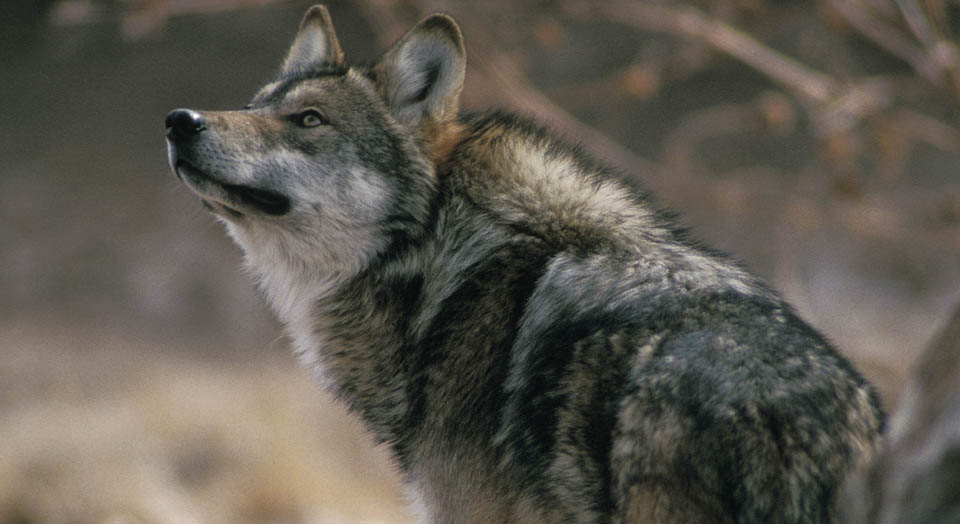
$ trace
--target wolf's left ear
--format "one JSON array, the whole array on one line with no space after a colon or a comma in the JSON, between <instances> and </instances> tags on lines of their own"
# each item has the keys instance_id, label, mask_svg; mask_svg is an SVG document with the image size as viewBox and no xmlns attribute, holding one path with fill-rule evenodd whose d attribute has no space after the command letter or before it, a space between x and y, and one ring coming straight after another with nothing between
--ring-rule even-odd
<instances>
[{"instance_id":1,"label":"wolf's left ear","mask_svg":"<svg viewBox=\"0 0 960 524\"><path fill-rule=\"evenodd\" d=\"M325 6L321 5L314 5L307 12L301 22L299 30L285 60L281 69L283 74L316 69L324 65L337 66L342 66L344 62L344 56L335 33L330 15Z\"/></svg>"},{"instance_id":2,"label":"wolf's left ear","mask_svg":"<svg viewBox=\"0 0 960 524\"><path fill-rule=\"evenodd\" d=\"M411 128L418 128L426 117L440 123L455 118L465 73L465 49L461 32L455 21L450 16L435 14L420 22L389 49L374 68L377 86L394 116L399 122Z\"/></svg>"}]
</instances>

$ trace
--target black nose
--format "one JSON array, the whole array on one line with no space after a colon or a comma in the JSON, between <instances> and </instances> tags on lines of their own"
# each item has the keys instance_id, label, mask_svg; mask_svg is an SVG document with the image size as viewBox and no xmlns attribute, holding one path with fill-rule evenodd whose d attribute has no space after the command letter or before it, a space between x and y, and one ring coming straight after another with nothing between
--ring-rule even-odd
<instances>
[{"instance_id":1,"label":"black nose","mask_svg":"<svg viewBox=\"0 0 960 524\"><path fill-rule=\"evenodd\" d=\"M185 138L195 137L206 128L205 120L199 112L188 109L175 109L168 113L165 121L168 137Z\"/></svg>"}]
</instances>

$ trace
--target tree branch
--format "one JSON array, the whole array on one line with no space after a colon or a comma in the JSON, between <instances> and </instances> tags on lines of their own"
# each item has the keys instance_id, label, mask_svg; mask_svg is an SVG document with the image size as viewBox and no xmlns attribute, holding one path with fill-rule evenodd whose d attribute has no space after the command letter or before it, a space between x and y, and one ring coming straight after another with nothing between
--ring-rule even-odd
<instances>
[{"instance_id":1,"label":"tree branch","mask_svg":"<svg viewBox=\"0 0 960 524\"><path fill-rule=\"evenodd\" d=\"M650 31L671 33L702 41L756 69L806 99L823 104L834 98L841 89L839 82L828 75L808 67L785 55L775 51L748 35L720 21L710 18L693 7L672 7L643 3L605 3L600 9L607 17Z\"/></svg>"}]
</instances>

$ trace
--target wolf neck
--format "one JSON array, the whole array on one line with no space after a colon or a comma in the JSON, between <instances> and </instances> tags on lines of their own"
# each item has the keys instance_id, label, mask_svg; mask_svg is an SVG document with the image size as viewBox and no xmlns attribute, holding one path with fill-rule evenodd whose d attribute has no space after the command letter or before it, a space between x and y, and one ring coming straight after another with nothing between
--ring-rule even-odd
<instances>
[{"instance_id":1,"label":"wolf neck","mask_svg":"<svg viewBox=\"0 0 960 524\"><path fill-rule=\"evenodd\" d=\"M228 231L245 252L246 266L255 276L259 287L276 315L283 322L296 354L305 367L315 374L321 385L363 416L379 440L389 440L396 434L395 421L403 417L407 406L400 393L406 380L395 373L384 373L384 363L392 360L404 338L401 332L404 297L415 295L422 279L415 276L408 256L394 257L385 267L368 256L359 255L354 263L348 264L329 254L315 258L302 258L288 252L292 239L276 240L284 235L244 229L228 224ZM374 246L375 242L366 242L367 254L382 251ZM300 249L295 252L303 255L308 250ZM318 249L313 252L329 252Z\"/></svg>"},{"instance_id":2,"label":"wolf neck","mask_svg":"<svg viewBox=\"0 0 960 524\"><path fill-rule=\"evenodd\" d=\"M377 264L358 272L313 279L308 292L294 291L296 298L288 302L284 311L277 310L286 327L299 360L311 370L324 388L342 400L365 419L378 441L396 440L399 428L408 411L406 393L409 379L397 363L401 361L409 323L410 309L420 295L423 278L419 270L396 269L412 265L395 258L385 266Z\"/></svg>"},{"instance_id":3,"label":"wolf neck","mask_svg":"<svg viewBox=\"0 0 960 524\"><path fill-rule=\"evenodd\" d=\"M245 266L254 277L259 288L276 316L283 322L292 341L295 352L307 368L317 372L318 379L329 384L329 378L320 372L317 349L327 345L322 329L316 323L314 312L317 303L336 292L355 270L344 268L333 270L329 260L311 260L299 258L287 252L289 242L279 241L285 235L269 231L262 231L225 222L229 234L245 253ZM300 249L301 254L311 251Z\"/></svg>"}]
</instances>

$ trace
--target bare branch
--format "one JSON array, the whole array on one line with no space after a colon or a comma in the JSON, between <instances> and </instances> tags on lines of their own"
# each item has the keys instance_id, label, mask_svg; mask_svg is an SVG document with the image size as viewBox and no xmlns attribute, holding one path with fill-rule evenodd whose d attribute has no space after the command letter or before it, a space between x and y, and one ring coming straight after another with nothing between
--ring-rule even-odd
<instances>
[{"instance_id":1,"label":"bare branch","mask_svg":"<svg viewBox=\"0 0 960 524\"><path fill-rule=\"evenodd\" d=\"M872 78L848 87L829 75L804 65L790 57L774 50L759 41L721 21L709 17L692 7L672 7L642 3L629 4L609 3L600 8L609 17L646 30L670 33L702 41L758 70L811 104L813 119L819 135L826 136L845 131L857 125L865 118L888 106L893 100L893 84L886 79Z\"/></svg>"},{"instance_id":2,"label":"bare branch","mask_svg":"<svg viewBox=\"0 0 960 524\"><path fill-rule=\"evenodd\" d=\"M897 4L909 28L923 45L917 45L894 28L877 20L850 0L833 0L831 4L853 28L890 53L909 64L920 76L939 88L949 90L953 96L960 96L960 52L955 44L941 37L924 10L912 0L897 0Z\"/></svg>"},{"instance_id":3,"label":"bare branch","mask_svg":"<svg viewBox=\"0 0 960 524\"><path fill-rule=\"evenodd\" d=\"M960 152L960 130L935 118L907 108L900 108L895 111L894 118L903 133L915 141L922 142L942 150L950 152Z\"/></svg>"},{"instance_id":4,"label":"bare branch","mask_svg":"<svg viewBox=\"0 0 960 524\"><path fill-rule=\"evenodd\" d=\"M932 80L933 76L925 64L926 58L923 49L911 42L900 33L875 19L864 10L856 6L849 0L832 0L831 4L853 28L890 53L911 65L926 78Z\"/></svg>"},{"instance_id":5,"label":"bare branch","mask_svg":"<svg viewBox=\"0 0 960 524\"><path fill-rule=\"evenodd\" d=\"M607 17L651 31L672 33L703 41L754 68L810 101L824 103L834 97L840 89L839 83L828 75L810 68L785 55L777 52L746 34L718 20L712 19L693 7L673 7L644 3L623 4L614 2L603 5L601 9Z\"/></svg>"},{"instance_id":6,"label":"bare branch","mask_svg":"<svg viewBox=\"0 0 960 524\"><path fill-rule=\"evenodd\" d=\"M915 0L894 0L908 26L915 36L926 48L934 47L941 38L930 23L923 9L919 6Z\"/></svg>"}]
</instances>

